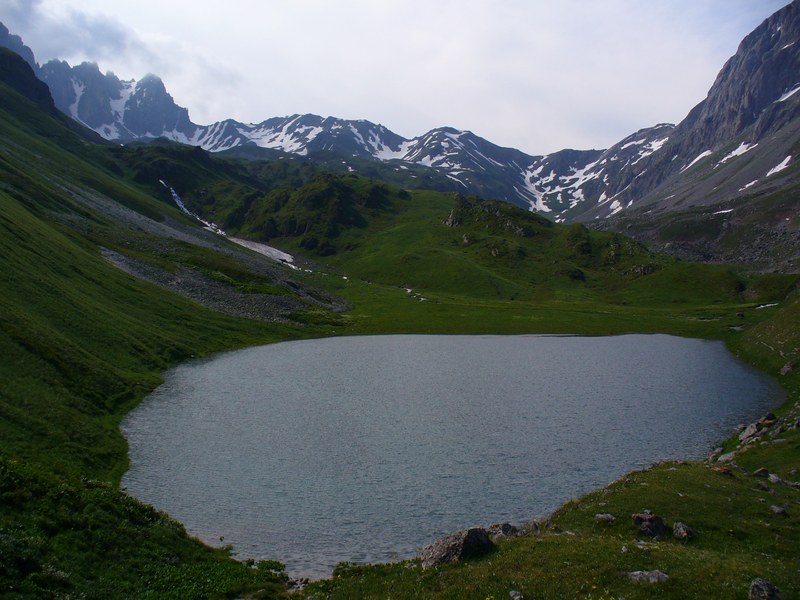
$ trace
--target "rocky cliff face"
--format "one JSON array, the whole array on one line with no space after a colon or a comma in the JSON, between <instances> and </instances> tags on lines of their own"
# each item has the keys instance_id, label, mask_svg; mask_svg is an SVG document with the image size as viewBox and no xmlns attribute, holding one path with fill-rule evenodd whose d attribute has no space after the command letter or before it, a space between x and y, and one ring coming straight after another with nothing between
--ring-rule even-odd
<instances>
[{"instance_id":1,"label":"rocky cliff face","mask_svg":"<svg viewBox=\"0 0 800 600\"><path fill-rule=\"evenodd\" d=\"M178 106L168 93L162 81L154 75L148 75L138 82L121 80L112 73L102 74L95 63L86 62L74 67L63 61L52 60L41 67L40 76L49 86L57 107L62 111L107 139L125 142L141 139L182 136L188 140L197 128L190 120L186 109Z\"/></svg>"},{"instance_id":2,"label":"rocky cliff face","mask_svg":"<svg viewBox=\"0 0 800 600\"><path fill-rule=\"evenodd\" d=\"M627 189L620 192L620 202L648 210L682 209L692 205L711 204L783 185L787 177L794 178L794 147L798 140L798 117L800 113L800 34L800 2L796 0L769 18L742 41L736 54L725 64L704 101L697 105L681 123L676 126L658 152L638 163L638 175ZM605 215L594 206L580 217L584 219Z\"/></svg>"}]
</instances>

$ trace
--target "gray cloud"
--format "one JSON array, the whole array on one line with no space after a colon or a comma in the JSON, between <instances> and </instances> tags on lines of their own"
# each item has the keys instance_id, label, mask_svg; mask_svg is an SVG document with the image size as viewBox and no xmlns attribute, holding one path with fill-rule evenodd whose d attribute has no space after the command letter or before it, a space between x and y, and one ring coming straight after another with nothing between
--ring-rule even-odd
<instances>
[{"instance_id":1,"label":"gray cloud","mask_svg":"<svg viewBox=\"0 0 800 600\"><path fill-rule=\"evenodd\" d=\"M140 55L146 60L151 57L150 52L134 32L115 19L99 14L90 14L68 6L59 14L54 14L43 0L0 0L3 18L12 33L22 34L23 40L33 49L39 63L55 58L63 59L73 63L88 60L102 64L109 57Z\"/></svg>"},{"instance_id":2,"label":"gray cloud","mask_svg":"<svg viewBox=\"0 0 800 600\"><path fill-rule=\"evenodd\" d=\"M0 13L7 27L11 24L17 26L24 25L28 25L38 17L40 4L42 4L42 0L0 0Z\"/></svg>"}]
</instances>

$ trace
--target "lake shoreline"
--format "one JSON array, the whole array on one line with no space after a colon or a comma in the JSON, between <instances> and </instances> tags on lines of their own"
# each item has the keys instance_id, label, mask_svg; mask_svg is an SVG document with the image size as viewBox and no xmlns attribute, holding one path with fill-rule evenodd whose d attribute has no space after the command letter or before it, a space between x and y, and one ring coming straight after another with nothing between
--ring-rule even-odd
<instances>
[{"instance_id":1,"label":"lake shoreline","mask_svg":"<svg viewBox=\"0 0 800 600\"><path fill-rule=\"evenodd\" d=\"M289 572L292 576L299 577L304 577L308 575L311 575L310 579L315 577L309 573L303 572L298 572L290 568ZM711 448L711 446L717 441L710 441L709 446L704 446L700 452L696 452L695 455L701 455L705 456ZM552 503L552 509L548 509L539 515L549 514L550 511L557 512L558 508L563 501ZM503 518L497 519L492 515L486 515L485 517L487 521L488 521L495 522L499 520L502 522ZM642 335L643 338L647 339L651 344L660 338L653 336L648 336ZM486 336L478 336L484 338L505 338L507 339L513 336L495 336L490 335ZM591 486L587 488L585 486L584 489L580 494L583 495L587 493L590 493L593 488ZM307 344L316 341L312 339L313 340L303 340L302 342L305 346L306 350L308 348ZM522 519L529 519L531 514L528 511ZM568 336L564 339L573 339L577 337L584 337L586 336L581 336ZM320 340L324 340L327 342L329 340L333 340L336 338L320 338ZM618 471L617 475L612 476L612 480L617 477L622 476ZM635 465L631 465L632 468L639 469L639 464ZM601 338L592 337L595 341L596 342L600 341ZM390 336L396 340L403 339L396 336ZM379 337L377 336L370 336L373 341ZM536 335L536 337L551 337L546 334L543 336ZM231 540L230 536L226 536L226 542ZM244 553L238 550L236 555L241 555ZM317 574L318 577L325 578L325 574L321 575ZM531 336L523 335L518 337L524 338ZM371 564L375 562L371 560L366 563ZM464 339L464 336L454 336L459 338ZM638 461L644 466L645 461ZM216 534L210 539L216 539L217 535ZM413 337L419 337L417 336L405 336L413 339ZM203 363L207 363L207 359L203 359ZM407 556L410 553L406 552L402 553ZM618 336L612 336L619 339L622 335ZM668 338L675 337L673 336L662 336ZM268 346L274 347L276 344L271 344ZM203 538L209 539L208 534ZM428 543L433 541L433 539L429 539ZM220 532L225 531L221 527ZM574 495L572 494L568 494L567 497ZM653 463L647 462L648 465ZM437 337L442 338L442 335ZM489 525L488 522L484 525ZM415 544L415 547L420 547ZM786 399L784 398L781 402L782 402ZM556 336L559 337L565 337L563 336ZM734 424L730 427L733 428ZM344 337L339 339L345 339ZM658 460L664 460L663 458ZM178 520L181 520L178 516ZM238 545L234 543L234 546ZM242 558L246 558L243 555ZM693 340L696 341L701 341L699 340ZM772 406L774 409L774 404ZM292 515L293 517L296 515Z\"/></svg>"}]
</instances>

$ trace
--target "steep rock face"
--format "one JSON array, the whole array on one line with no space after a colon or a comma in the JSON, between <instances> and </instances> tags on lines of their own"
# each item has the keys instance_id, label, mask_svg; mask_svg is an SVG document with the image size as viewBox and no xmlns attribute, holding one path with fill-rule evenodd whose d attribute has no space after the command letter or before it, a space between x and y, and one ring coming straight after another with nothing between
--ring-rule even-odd
<instances>
[{"instance_id":1,"label":"steep rock face","mask_svg":"<svg viewBox=\"0 0 800 600\"><path fill-rule=\"evenodd\" d=\"M67 62L52 60L41 67L41 77L50 88L57 107L63 112L110 140L130 141L149 138L168 137L187 143L197 128L190 121L187 110L177 105L167 91L162 81L154 75L148 75L138 82L121 80L111 72L102 75L96 63L86 62L72 68Z\"/></svg>"},{"instance_id":2,"label":"steep rock face","mask_svg":"<svg viewBox=\"0 0 800 600\"><path fill-rule=\"evenodd\" d=\"M196 128L190 121L187 109L177 105L167 91L161 79L153 75L149 74L133 86L129 84L120 90L118 104L122 104L123 124L126 130L138 137L158 137L163 135L167 132L179 132L185 135L193 133Z\"/></svg>"},{"instance_id":3,"label":"steep rock face","mask_svg":"<svg viewBox=\"0 0 800 600\"><path fill-rule=\"evenodd\" d=\"M707 99L696 107L680 125L677 132L689 155L698 150L717 147L738 136L747 128L760 121L764 122L764 113L786 93L800 85L800 48L797 43L800 39L800 4L794 2L768 19L741 42L737 52L724 66L709 92ZM785 123L785 120L765 119L772 124L761 128L761 134Z\"/></svg>"},{"instance_id":4,"label":"steep rock face","mask_svg":"<svg viewBox=\"0 0 800 600\"><path fill-rule=\"evenodd\" d=\"M40 70L39 77L49 88L54 101L58 109L64 113L76 119L76 115L71 114L71 107L76 103L77 93L70 74L71 68L69 64L64 61L52 60L44 65Z\"/></svg>"},{"instance_id":5,"label":"steep rock face","mask_svg":"<svg viewBox=\"0 0 800 600\"><path fill-rule=\"evenodd\" d=\"M640 163L640 174L628 189L620 193L621 202L648 209L679 209L698 204L708 204L746 195L773 185L772 178L795 162L791 152L798 139L798 118L800 114L800 47L800 1L796 0L766 20L742 41L736 54L727 61L707 95L673 131L661 149ZM605 215L596 206L581 215L583 219Z\"/></svg>"}]
</instances>

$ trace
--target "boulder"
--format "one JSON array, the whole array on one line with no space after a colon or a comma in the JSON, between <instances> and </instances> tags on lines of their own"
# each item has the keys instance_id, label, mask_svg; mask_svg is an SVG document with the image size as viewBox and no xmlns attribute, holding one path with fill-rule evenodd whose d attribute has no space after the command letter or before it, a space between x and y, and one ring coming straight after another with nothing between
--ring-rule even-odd
<instances>
[{"instance_id":1,"label":"boulder","mask_svg":"<svg viewBox=\"0 0 800 600\"><path fill-rule=\"evenodd\" d=\"M662 517L648 513L637 513L632 515L632 518L635 524L639 526L639 532L652 538L657 538L662 536L666 530Z\"/></svg>"},{"instance_id":2,"label":"boulder","mask_svg":"<svg viewBox=\"0 0 800 600\"><path fill-rule=\"evenodd\" d=\"M667 581L669 577L666 573L656 570L650 571L637 571L627 572L627 576L633 581L647 583L659 583Z\"/></svg>"},{"instance_id":3,"label":"boulder","mask_svg":"<svg viewBox=\"0 0 800 600\"><path fill-rule=\"evenodd\" d=\"M789 516L787 511L784 507L776 505L772 505L771 504L770 509L775 515L780 516L788 517Z\"/></svg>"},{"instance_id":4,"label":"boulder","mask_svg":"<svg viewBox=\"0 0 800 600\"><path fill-rule=\"evenodd\" d=\"M681 522L675 522L673 526L673 536L677 539L688 541L694 538L694 530L689 526Z\"/></svg>"},{"instance_id":5,"label":"boulder","mask_svg":"<svg viewBox=\"0 0 800 600\"><path fill-rule=\"evenodd\" d=\"M424 569L434 566L467 558L477 557L486 554L495 548L494 544L489 538L487 531L482 528L471 528L451 534L440 539L422 549L419 554Z\"/></svg>"},{"instance_id":6,"label":"boulder","mask_svg":"<svg viewBox=\"0 0 800 600\"><path fill-rule=\"evenodd\" d=\"M758 477L768 478L770 474L768 470L766 468L762 467L753 472L753 476Z\"/></svg>"},{"instance_id":7,"label":"boulder","mask_svg":"<svg viewBox=\"0 0 800 600\"><path fill-rule=\"evenodd\" d=\"M750 442L754 440L758 437L764 433L761 430L763 425L759 422L754 422L747 426L739 435L739 439L741 443L745 444Z\"/></svg>"},{"instance_id":8,"label":"boulder","mask_svg":"<svg viewBox=\"0 0 800 600\"><path fill-rule=\"evenodd\" d=\"M717 462L720 463L727 463L733 461L736 455L735 451L727 453L721 455L717 458Z\"/></svg>"},{"instance_id":9,"label":"boulder","mask_svg":"<svg viewBox=\"0 0 800 600\"><path fill-rule=\"evenodd\" d=\"M518 535L519 531L517 527L508 523L504 523L500 524L496 523L491 525L488 529L487 533L493 537L498 537L502 536L513 537Z\"/></svg>"},{"instance_id":10,"label":"boulder","mask_svg":"<svg viewBox=\"0 0 800 600\"><path fill-rule=\"evenodd\" d=\"M782 478L775 474L768 474L768 480L772 483L776 485L785 485L786 481L782 479Z\"/></svg>"},{"instance_id":11,"label":"boulder","mask_svg":"<svg viewBox=\"0 0 800 600\"><path fill-rule=\"evenodd\" d=\"M615 517L609 513L600 513L594 515L594 520L600 522L611 523L615 521Z\"/></svg>"},{"instance_id":12,"label":"boulder","mask_svg":"<svg viewBox=\"0 0 800 600\"><path fill-rule=\"evenodd\" d=\"M751 584L748 597L749 600L780 600L779 589L774 585L768 581L762 578L756 578Z\"/></svg>"}]
</instances>

